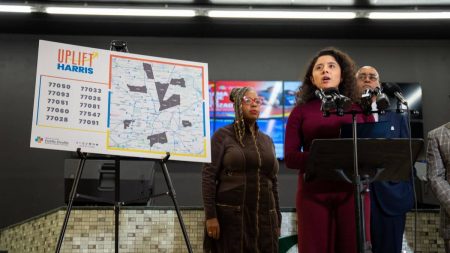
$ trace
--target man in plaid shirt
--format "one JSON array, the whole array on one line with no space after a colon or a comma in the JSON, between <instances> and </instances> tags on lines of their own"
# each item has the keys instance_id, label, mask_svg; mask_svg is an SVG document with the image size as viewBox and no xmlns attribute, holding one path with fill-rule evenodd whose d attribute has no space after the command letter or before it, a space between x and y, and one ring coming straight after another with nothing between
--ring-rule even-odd
<instances>
[{"instance_id":1,"label":"man in plaid shirt","mask_svg":"<svg viewBox=\"0 0 450 253\"><path fill-rule=\"evenodd\" d=\"M432 190L439 201L441 206L440 234L444 240L446 253L450 253L450 176L449 178L450 170L450 122L433 130L428 133L427 160L427 177L430 182Z\"/></svg>"}]
</instances>

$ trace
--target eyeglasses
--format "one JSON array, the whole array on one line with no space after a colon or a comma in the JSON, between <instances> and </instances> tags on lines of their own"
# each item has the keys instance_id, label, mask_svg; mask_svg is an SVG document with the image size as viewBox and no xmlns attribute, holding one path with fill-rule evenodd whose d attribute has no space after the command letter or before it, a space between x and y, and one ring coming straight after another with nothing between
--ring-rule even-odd
<instances>
[{"instance_id":1,"label":"eyeglasses","mask_svg":"<svg viewBox=\"0 0 450 253\"><path fill-rule=\"evenodd\" d=\"M377 81L378 80L378 76L374 74L360 74L356 77L360 80L365 80L368 76L369 80L373 81Z\"/></svg>"},{"instance_id":2,"label":"eyeglasses","mask_svg":"<svg viewBox=\"0 0 450 253\"><path fill-rule=\"evenodd\" d=\"M243 104L247 105L251 105L253 101L256 105L260 105L262 102L262 100L258 97L252 98L244 96L242 100Z\"/></svg>"}]
</instances>

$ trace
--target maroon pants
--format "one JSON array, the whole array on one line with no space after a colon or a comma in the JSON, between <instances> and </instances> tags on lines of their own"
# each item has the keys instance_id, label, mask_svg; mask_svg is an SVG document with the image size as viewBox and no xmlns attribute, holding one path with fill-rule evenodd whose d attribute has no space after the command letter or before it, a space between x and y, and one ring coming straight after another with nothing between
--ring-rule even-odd
<instances>
[{"instance_id":1,"label":"maroon pants","mask_svg":"<svg viewBox=\"0 0 450 253\"><path fill-rule=\"evenodd\" d=\"M298 233L298 244L299 252L304 253L357 253L356 234L354 198L353 185L335 181L322 181L307 183L303 182L303 175L300 174L297 195L297 201L296 205L297 209ZM370 242L370 194L365 194L364 198L365 218L365 226L366 240Z\"/></svg>"}]
</instances>

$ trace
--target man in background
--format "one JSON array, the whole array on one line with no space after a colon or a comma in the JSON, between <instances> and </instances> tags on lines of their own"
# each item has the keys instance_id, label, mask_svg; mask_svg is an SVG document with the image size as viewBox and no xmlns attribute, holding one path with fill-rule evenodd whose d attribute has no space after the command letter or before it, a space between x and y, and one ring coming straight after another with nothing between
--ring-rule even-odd
<instances>
[{"instance_id":1,"label":"man in background","mask_svg":"<svg viewBox=\"0 0 450 253\"><path fill-rule=\"evenodd\" d=\"M430 183L433 192L441 205L440 234L444 241L446 253L450 253L450 183L448 176L450 172L450 122L432 130L428 134L427 157L427 177Z\"/></svg>"},{"instance_id":2,"label":"man in background","mask_svg":"<svg viewBox=\"0 0 450 253\"><path fill-rule=\"evenodd\" d=\"M403 234L405 228L406 214L413 206L414 202L412 180L406 181L378 181L374 182L370 185L371 201L371 231L372 249L373 253L400 253L402 249ZM380 136L360 136L367 138L409 138L408 123L406 116L395 112L386 112L385 114L377 113L373 114L376 122L385 122L390 125L388 130ZM356 77L359 94L369 94L377 89L381 89L379 75L376 69L370 66L363 66L357 72ZM372 95L368 110L377 111L376 95Z\"/></svg>"}]
</instances>

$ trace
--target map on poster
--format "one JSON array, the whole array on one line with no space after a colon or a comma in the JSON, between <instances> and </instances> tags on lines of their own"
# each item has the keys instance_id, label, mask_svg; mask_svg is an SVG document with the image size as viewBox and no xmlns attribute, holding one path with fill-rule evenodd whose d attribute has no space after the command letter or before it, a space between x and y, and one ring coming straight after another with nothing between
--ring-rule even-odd
<instances>
[{"instance_id":1,"label":"map on poster","mask_svg":"<svg viewBox=\"0 0 450 253\"><path fill-rule=\"evenodd\" d=\"M40 40L39 48L32 130L30 147L74 151L80 147L82 152L159 159L169 151L173 160L200 162L210 162L210 136L208 82L207 78L208 74L207 64L118 52L45 41Z\"/></svg>"}]
</instances>

